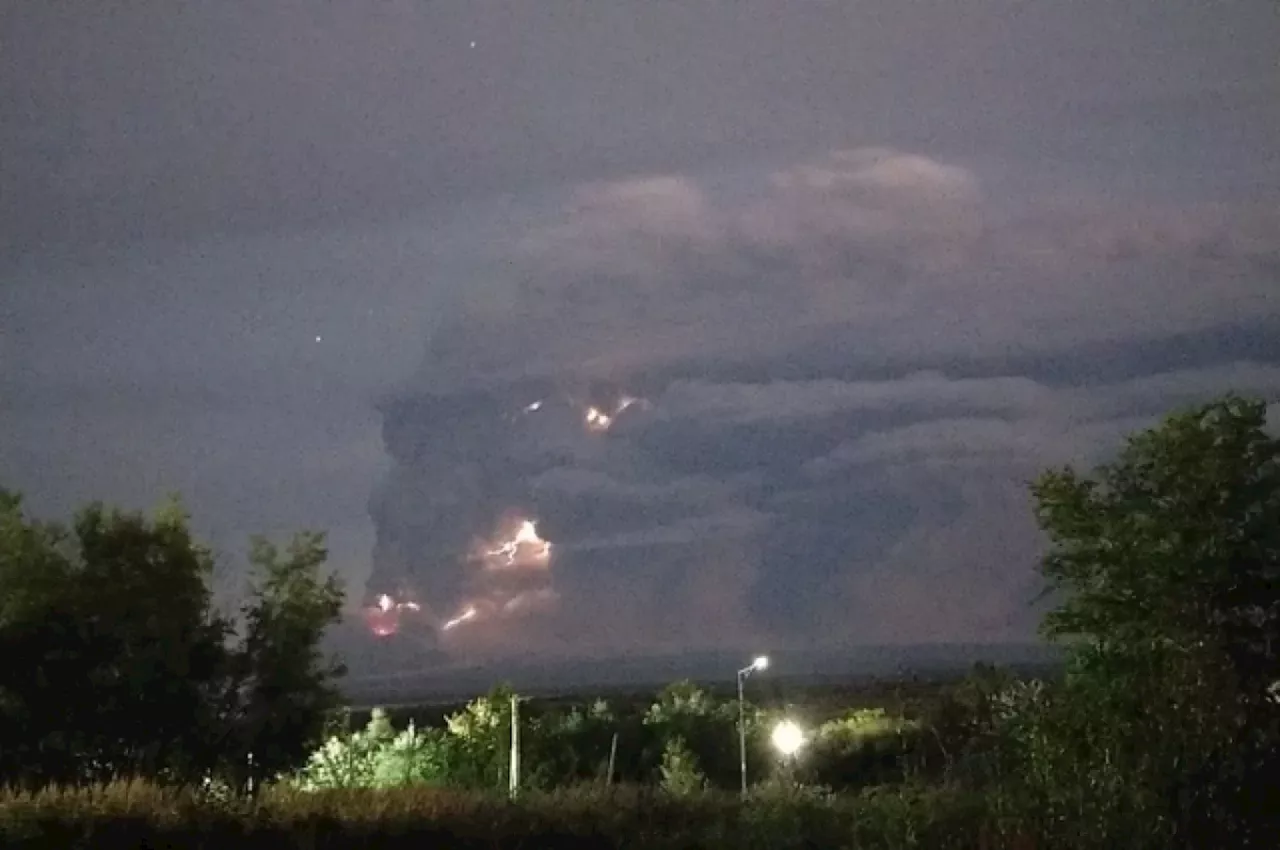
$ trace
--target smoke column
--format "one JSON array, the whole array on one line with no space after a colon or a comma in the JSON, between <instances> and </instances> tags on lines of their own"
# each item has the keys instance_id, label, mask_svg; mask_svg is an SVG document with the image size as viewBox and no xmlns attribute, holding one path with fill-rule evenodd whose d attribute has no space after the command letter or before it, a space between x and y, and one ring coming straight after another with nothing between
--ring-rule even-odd
<instances>
[{"instance_id":1,"label":"smoke column","mask_svg":"<svg viewBox=\"0 0 1280 850\"><path fill-rule=\"evenodd\" d=\"M607 450L608 431L624 413L644 409L643 399L598 386L567 389L573 382L518 378L464 387L427 379L382 401L384 447L393 464L369 502L376 533L373 566L364 601L369 630L382 637L404 629L436 637L445 648L463 648L506 636L553 611L556 605L554 539L548 540L531 480L542 473ZM443 359L452 352L435 345L432 352Z\"/></svg>"}]
</instances>

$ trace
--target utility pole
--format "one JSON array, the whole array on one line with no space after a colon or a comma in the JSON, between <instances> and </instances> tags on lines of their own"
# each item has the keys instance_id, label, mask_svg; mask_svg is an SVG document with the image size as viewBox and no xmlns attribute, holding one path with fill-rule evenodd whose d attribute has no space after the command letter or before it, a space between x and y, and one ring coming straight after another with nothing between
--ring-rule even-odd
<instances>
[{"instance_id":1,"label":"utility pole","mask_svg":"<svg viewBox=\"0 0 1280 850\"><path fill-rule=\"evenodd\" d=\"M509 778L509 794L514 799L518 794L520 779L520 753L518 695L512 694L510 702L511 728Z\"/></svg>"},{"instance_id":2,"label":"utility pole","mask_svg":"<svg viewBox=\"0 0 1280 850\"><path fill-rule=\"evenodd\" d=\"M737 678L738 700L738 720L740 763L741 797L746 798L748 791L746 757L745 712L744 686L746 675L743 671L739 671Z\"/></svg>"},{"instance_id":3,"label":"utility pole","mask_svg":"<svg viewBox=\"0 0 1280 850\"><path fill-rule=\"evenodd\" d=\"M612 736L606 779L606 785L612 786L615 769L618 740L618 733L614 732Z\"/></svg>"}]
</instances>

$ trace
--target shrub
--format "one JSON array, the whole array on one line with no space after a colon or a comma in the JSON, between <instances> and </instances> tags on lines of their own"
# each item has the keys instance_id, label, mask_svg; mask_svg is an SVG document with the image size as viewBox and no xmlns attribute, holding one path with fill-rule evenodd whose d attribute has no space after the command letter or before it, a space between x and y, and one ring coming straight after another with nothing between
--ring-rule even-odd
<instances>
[{"instance_id":1,"label":"shrub","mask_svg":"<svg viewBox=\"0 0 1280 850\"><path fill-rule=\"evenodd\" d=\"M882 709L864 709L850 712L819 727L804 759L804 774L815 782L837 788L858 788L902 780L905 756L917 740L918 732L916 725L899 716L890 715Z\"/></svg>"},{"instance_id":2,"label":"shrub","mask_svg":"<svg viewBox=\"0 0 1280 850\"><path fill-rule=\"evenodd\" d=\"M680 796L694 794L705 789L707 784L705 776L699 767L696 757L682 737L673 737L668 740L664 748L661 769L661 787L668 793Z\"/></svg>"},{"instance_id":3,"label":"shrub","mask_svg":"<svg viewBox=\"0 0 1280 850\"><path fill-rule=\"evenodd\" d=\"M300 771L296 781L299 787L310 790L369 787L373 785L384 746L395 736L384 710L375 709L366 729L347 735L333 735L310 758L304 769Z\"/></svg>"}]
</instances>

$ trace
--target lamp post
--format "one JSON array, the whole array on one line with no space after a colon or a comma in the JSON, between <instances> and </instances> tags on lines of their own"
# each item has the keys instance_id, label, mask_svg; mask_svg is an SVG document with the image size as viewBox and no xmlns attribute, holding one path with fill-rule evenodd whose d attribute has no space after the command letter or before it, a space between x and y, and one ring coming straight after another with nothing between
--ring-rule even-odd
<instances>
[{"instance_id":1,"label":"lamp post","mask_svg":"<svg viewBox=\"0 0 1280 850\"><path fill-rule=\"evenodd\" d=\"M766 670L769 665L769 657L761 655L755 658L751 664L737 671L738 704L741 794L745 798L748 788L747 779L744 687L746 678L753 672Z\"/></svg>"},{"instance_id":2,"label":"lamp post","mask_svg":"<svg viewBox=\"0 0 1280 850\"><path fill-rule=\"evenodd\" d=\"M520 745L519 722L519 697L513 693L510 699L511 724L510 747L510 759L508 776L509 782L509 796L514 799L519 794L520 776Z\"/></svg>"}]
</instances>

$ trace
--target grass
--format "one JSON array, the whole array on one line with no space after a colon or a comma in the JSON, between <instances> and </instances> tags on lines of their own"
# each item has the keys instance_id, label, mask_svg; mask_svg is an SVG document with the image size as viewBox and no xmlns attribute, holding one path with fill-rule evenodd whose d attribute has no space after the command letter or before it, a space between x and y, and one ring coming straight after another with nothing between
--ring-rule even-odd
<instances>
[{"instance_id":1,"label":"grass","mask_svg":"<svg viewBox=\"0 0 1280 850\"><path fill-rule=\"evenodd\" d=\"M418 848L511 850L607 850L694 850L782 850L808 848L963 850L1004 846L983 840L985 815L977 799L950 789L898 789L853 796L828 796L777 791L759 793L745 805L733 795L712 793L676 798L654 790L628 787L575 789L508 800L500 796L422 788L311 793L271 789L254 801L211 802L198 796L139 783L123 783L102 788L0 794L0 847L9 848L213 848L338 850Z\"/></svg>"}]
</instances>

